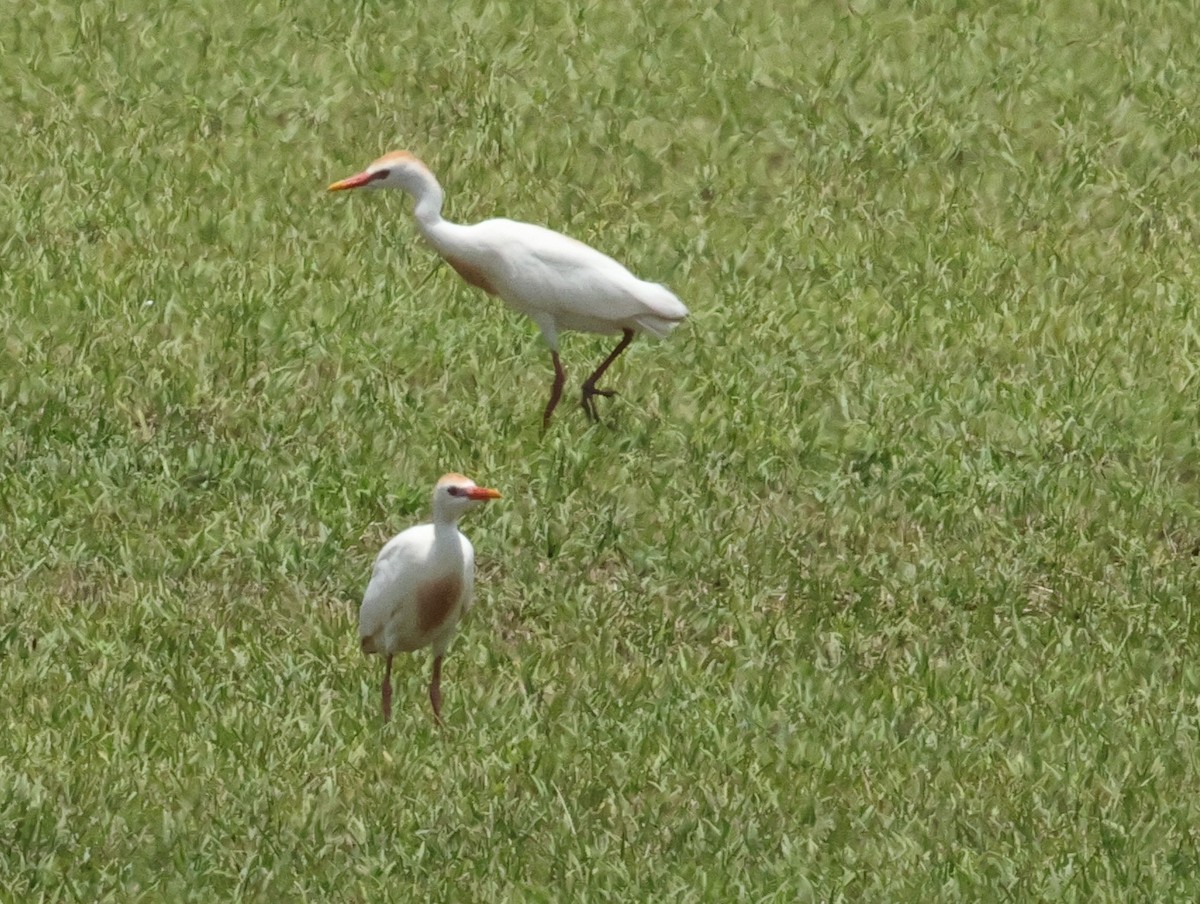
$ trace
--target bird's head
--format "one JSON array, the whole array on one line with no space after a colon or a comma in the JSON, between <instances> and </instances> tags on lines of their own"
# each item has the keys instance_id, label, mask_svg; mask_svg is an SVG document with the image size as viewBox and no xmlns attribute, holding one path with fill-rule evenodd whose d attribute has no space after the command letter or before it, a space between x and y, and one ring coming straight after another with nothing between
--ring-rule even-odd
<instances>
[{"instance_id":1,"label":"bird's head","mask_svg":"<svg viewBox=\"0 0 1200 904\"><path fill-rule=\"evenodd\" d=\"M412 194L417 193L418 187L432 179L432 174L424 164L408 151L395 151L384 155L373 162L362 172L333 183L327 188L330 192L361 188L387 188L404 190Z\"/></svg>"},{"instance_id":2,"label":"bird's head","mask_svg":"<svg viewBox=\"0 0 1200 904\"><path fill-rule=\"evenodd\" d=\"M433 505L435 520L446 520L455 521L468 511L489 500L501 498L501 494L495 489L477 486L474 481L460 474L448 473L439 479L434 490Z\"/></svg>"}]
</instances>

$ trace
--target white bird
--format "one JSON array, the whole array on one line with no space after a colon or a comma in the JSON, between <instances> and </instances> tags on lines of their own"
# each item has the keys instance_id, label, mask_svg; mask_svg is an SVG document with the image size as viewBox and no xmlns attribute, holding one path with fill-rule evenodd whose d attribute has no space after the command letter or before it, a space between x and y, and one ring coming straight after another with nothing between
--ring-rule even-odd
<instances>
[{"instance_id":1,"label":"white bird","mask_svg":"<svg viewBox=\"0 0 1200 904\"><path fill-rule=\"evenodd\" d=\"M544 412L542 426L546 427L563 391L566 376L559 355L559 332L569 330L622 335L620 342L582 385L582 406L592 420L598 419L594 396L613 396L613 391L596 388L597 381L640 331L663 338L689 314L687 307L665 286L640 280L614 259L576 240L540 226L504 219L491 219L472 225L454 224L442 218L443 190L432 173L418 158L403 150L381 156L362 172L331 184L329 192L360 188L387 188L405 190L415 200L414 213L418 229L427 242L470 284L504 300L513 309L533 319L550 348L555 374L550 400Z\"/></svg>"},{"instance_id":2,"label":"white bird","mask_svg":"<svg viewBox=\"0 0 1200 904\"><path fill-rule=\"evenodd\" d=\"M457 523L462 515L486 501L501 497L497 490L477 486L472 480L457 473L448 473L438 480L433 495L433 522L409 528L391 539L378 554L359 614L359 634L363 653L384 655L386 663L382 687L382 708L384 721L391 720L391 674L393 657L397 652L411 652L430 645L435 656L429 694L435 718L442 725L440 682L442 661L462 617L473 604L474 554L470 541L458 530Z\"/></svg>"}]
</instances>

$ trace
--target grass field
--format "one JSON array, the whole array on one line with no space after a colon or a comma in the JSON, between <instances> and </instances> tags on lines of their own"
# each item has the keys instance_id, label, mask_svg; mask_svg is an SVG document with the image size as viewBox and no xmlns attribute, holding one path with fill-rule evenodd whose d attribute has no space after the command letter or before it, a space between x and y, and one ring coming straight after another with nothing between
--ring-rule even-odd
<instances>
[{"instance_id":1,"label":"grass field","mask_svg":"<svg viewBox=\"0 0 1200 904\"><path fill-rule=\"evenodd\" d=\"M1200 504L1200 217L1200 11L1170 1L646 4L627 0L438 4L47 1L0 20L0 539L0 670L7 710L0 733L0 901L1182 901L1200 898L1200 668L1196 661ZM414 150L441 178L454 221L500 215L547 224L596 245L680 294L694 314L667 342L638 341L612 370L604 424L590 426L576 404L579 382L612 340L568 335L569 396L543 435L550 360L532 324L465 285L419 241L402 195L325 195L324 187L393 147ZM394 722L379 723L380 661L359 654L355 618L373 557L386 537L426 517L432 481L453 468L506 494L464 524L479 559L478 602L446 661L444 733L427 712L428 655L400 660Z\"/></svg>"}]
</instances>

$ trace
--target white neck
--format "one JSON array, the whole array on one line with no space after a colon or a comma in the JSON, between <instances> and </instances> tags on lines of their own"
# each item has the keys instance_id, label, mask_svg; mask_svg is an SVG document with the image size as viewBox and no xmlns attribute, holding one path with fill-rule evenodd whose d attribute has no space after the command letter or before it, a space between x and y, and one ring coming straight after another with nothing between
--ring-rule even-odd
<instances>
[{"instance_id":1,"label":"white neck","mask_svg":"<svg viewBox=\"0 0 1200 904\"><path fill-rule=\"evenodd\" d=\"M413 172L409 184L404 188L414 199L414 214L422 233L431 228L435 228L442 220L441 212L444 196L442 188L432 173L422 169Z\"/></svg>"},{"instance_id":2,"label":"white neck","mask_svg":"<svg viewBox=\"0 0 1200 904\"><path fill-rule=\"evenodd\" d=\"M423 168L411 173L402 188L414 199L413 213L421 236L436 250L443 255L453 254L465 237L460 234L467 228L444 219L441 212L445 193L432 173Z\"/></svg>"},{"instance_id":3,"label":"white neck","mask_svg":"<svg viewBox=\"0 0 1200 904\"><path fill-rule=\"evenodd\" d=\"M456 532L458 521L468 506L464 505L461 501L448 499L439 493L434 497L432 516L432 522L438 531L447 531Z\"/></svg>"}]
</instances>

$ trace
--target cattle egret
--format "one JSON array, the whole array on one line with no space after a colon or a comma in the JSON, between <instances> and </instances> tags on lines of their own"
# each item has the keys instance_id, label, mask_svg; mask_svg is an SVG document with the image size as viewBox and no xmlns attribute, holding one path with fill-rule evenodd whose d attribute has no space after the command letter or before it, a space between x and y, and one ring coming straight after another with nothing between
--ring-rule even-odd
<instances>
[{"instance_id":1,"label":"cattle egret","mask_svg":"<svg viewBox=\"0 0 1200 904\"><path fill-rule=\"evenodd\" d=\"M559 331L572 330L604 334L621 334L621 340L582 385L582 406L591 420L599 420L594 396L613 396L613 391L599 388L595 384L640 331L663 338L689 314L684 304L664 286L640 280L614 259L578 241L540 226L504 219L491 219L472 225L454 224L442 218L443 190L430 170L409 152L401 151L385 154L360 173L329 185L329 192L360 188L402 189L413 198L417 228L424 238L468 283L502 299L515 310L532 318L550 348L555 374L551 394L542 419L546 428L563 391L566 376L559 355Z\"/></svg>"},{"instance_id":2,"label":"cattle egret","mask_svg":"<svg viewBox=\"0 0 1200 904\"><path fill-rule=\"evenodd\" d=\"M359 613L359 635L364 653L384 655L386 664L382 685L382 709L384 721L391 720L391 673L394 654L432 647L434 658L429 695L436 721L442 725L440 679L443 658L462 616L471 608L473 600L474 558L472 543L458 530L457 523L462 515L486 501L501 497L497 490L481 487L460 474L450 473L438 479L433 495L433 522L412 527L392 538L377 556Z\"/></svg>"}]
</instances>

